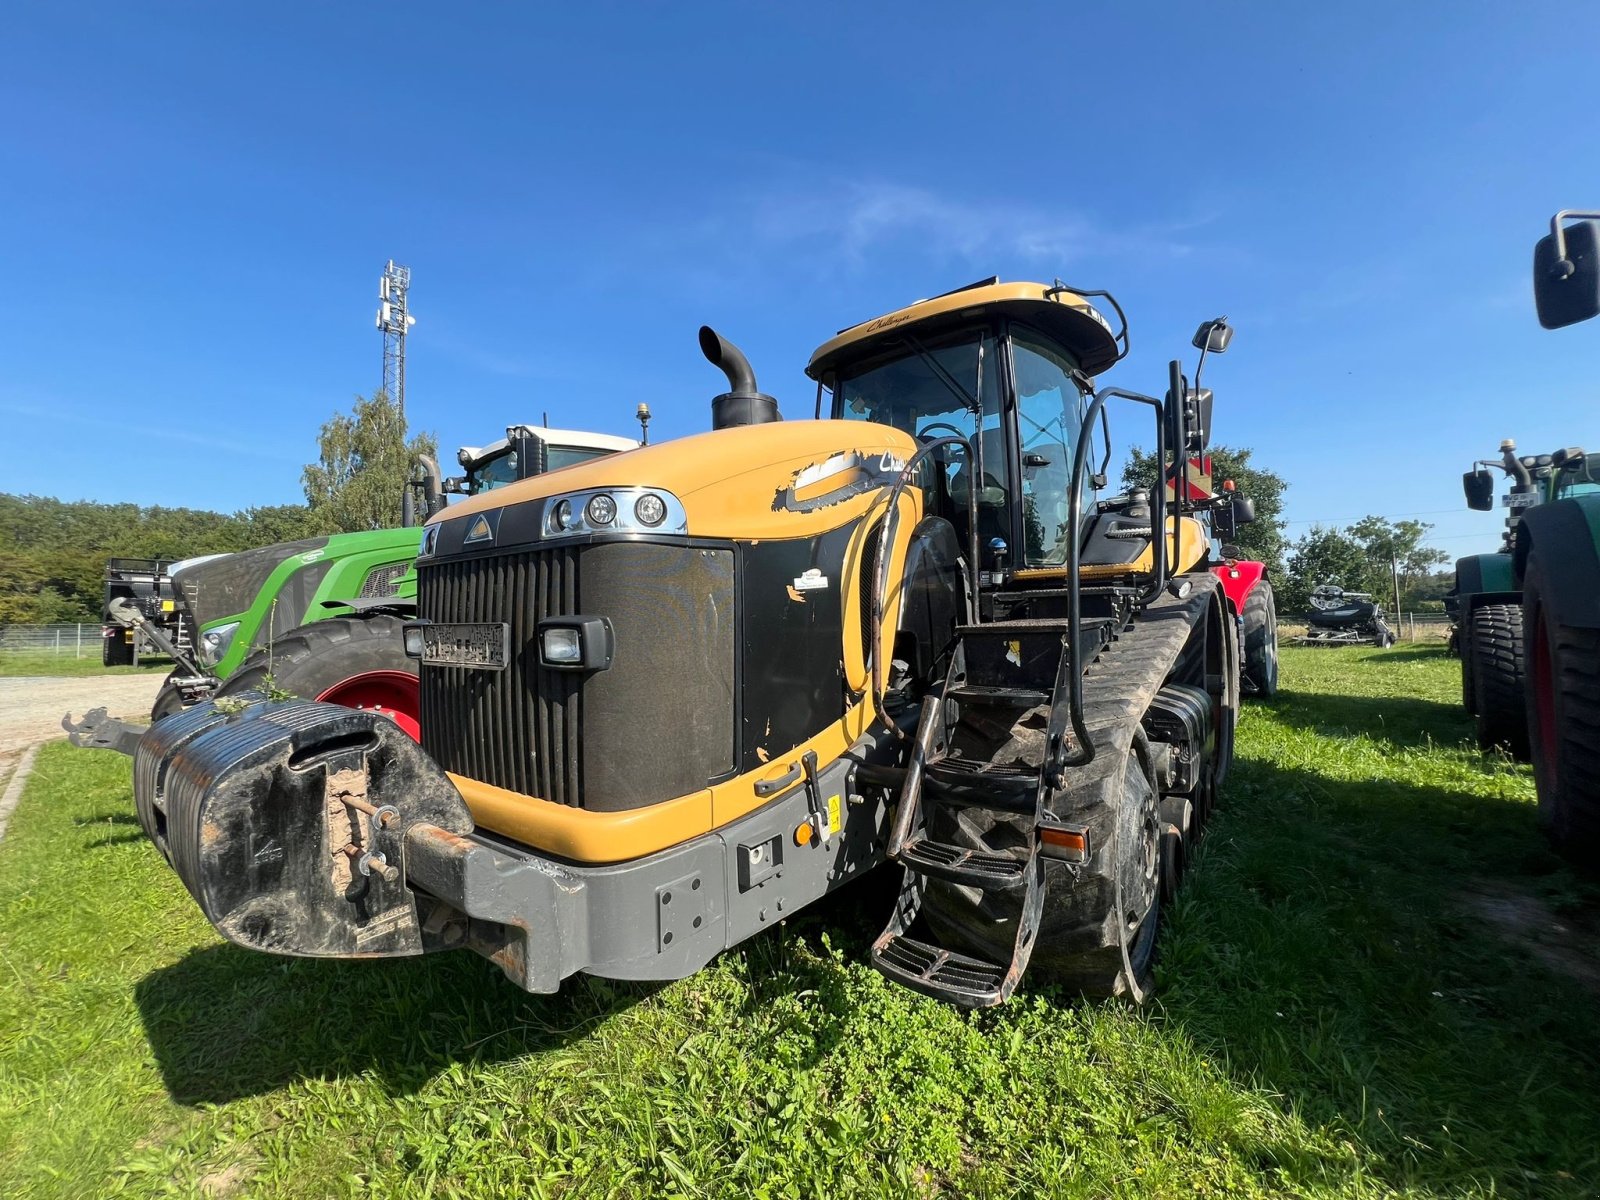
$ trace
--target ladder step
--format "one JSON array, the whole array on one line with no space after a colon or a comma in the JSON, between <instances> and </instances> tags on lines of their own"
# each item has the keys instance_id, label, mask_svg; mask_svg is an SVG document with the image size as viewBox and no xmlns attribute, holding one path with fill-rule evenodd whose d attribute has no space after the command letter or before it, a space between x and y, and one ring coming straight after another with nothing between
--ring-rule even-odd
<instances>
[{"instance_id":1,"label":"ladder step","mask_svg":"<svg viewBox=\"0 0 1600 1200\"><path fill-rule=\"evenodd\" d=\"M985 763L970 763L963 759L942 757L926 765L922 795L923 803L932 802L952 806L985 808L1022 815L1033 815L1040 778L1038 771L992 767Z\"/></svg>"},{"instance_id":2,"label":"ladder step","mask_svg":"<svg viewBox=\"0 0 1600 1200\"><path fill-rule=\"evenodd\" d=\"M1008 994L1005 967L936 947L902 934L882 939L873 947L872 958L875 967L885 975L924 995L966 1007L988 1007L1002 1002Z\"/></svg>"},{"instance_id":3,"label":"ladder step","mask_svg":"<svg viewBox=\"0 0 1600 1200\"><path fill-rule=\"evenodd\" d=\"M1011 891L1025 886L1029 861L1008 854L976 850L920 837L906 842L897 858L903 865L923 875L943 879L961 885L989 891Z\"/></svg>"},{"instance_id":4,"label":"ladder step","mask_svg":"<svg viewBox=\"0 0 1600 1200\"><path fill-rule=\"evenodd\" d=\"M975 703L1013 706L1019 708L1030 709L1050 702L1049 694L1041 690L1031 689L963 684L949 689L945 693L945 698Z\"/></svg>"}]
</instances>

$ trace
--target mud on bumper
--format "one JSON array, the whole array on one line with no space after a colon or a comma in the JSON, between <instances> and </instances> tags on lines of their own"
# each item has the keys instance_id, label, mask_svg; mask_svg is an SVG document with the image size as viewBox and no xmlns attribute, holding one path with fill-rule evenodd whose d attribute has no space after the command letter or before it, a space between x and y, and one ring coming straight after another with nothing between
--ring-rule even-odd
<instances>
[{"instance_id":1,"label":"mud on bumper","mask_svg":"<svg viewBox=\"0 0 1600 1200\"><path fill-rule=\"evenodd\" d=\"M215 927L232 942L259 951L306 957L400 957L466 946L489 958L526 991L551 992L577 970L624 979L674 979L690 974L722 951L880 862L887 833L886 795L854 787L853 762L872 755L872 745L821 772L818 784L845 826L828 838L797 845L792 834L817 804L802 786L731 826L643 859L601 866L566 863L474 829L471 813L443 770L387 718L327 703L261 700L207 703L154 724L135 748L135 799L141 824Z\"/></svg>"}]
</instances>

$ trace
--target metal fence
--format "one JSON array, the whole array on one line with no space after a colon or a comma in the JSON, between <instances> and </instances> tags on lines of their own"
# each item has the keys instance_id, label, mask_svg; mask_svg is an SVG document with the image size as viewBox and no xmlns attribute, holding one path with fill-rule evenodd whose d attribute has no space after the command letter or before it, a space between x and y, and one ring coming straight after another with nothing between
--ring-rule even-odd
<instances>
[{"instance_id":1,"label":"metal fence","mask_svg":"<svg viewBox=\"0 0 1600 1200\"><path fill-rule=\"evenodd\" d=\"M101 654L101 624L80 624L0 625L0 652L98 658Z\"/></svg>"}]
</instances>

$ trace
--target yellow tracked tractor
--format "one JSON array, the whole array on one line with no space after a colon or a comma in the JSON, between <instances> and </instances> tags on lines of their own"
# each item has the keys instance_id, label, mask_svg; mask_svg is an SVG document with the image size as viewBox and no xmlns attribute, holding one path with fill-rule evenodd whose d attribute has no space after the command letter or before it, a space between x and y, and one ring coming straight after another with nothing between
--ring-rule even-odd
<instances>
[{"instance_id":1,"label":"yellow tracked tractor","mask_svg":"<svg viewBox=\"0 0 1600 1200\"><path fill-rule=\"evenodd\" d=\"M1104 496L1111 400L1142 405L1157 452L1178 459L1205 450L1211 395L1172 363L1164 399L1093 385L1127 351L1126 321L1115 332L1089 300L1107 293L991 279L846 329L812 355L818 420L783 420L738 350L706 328L701 349L729 378L708 433L634 450L478 496L436 516L420 539L418 620L405 627L406 651L420 660L421 745L380 716L304 700L202 706L153 726L136 747L136 804L145 828L217 928L243 947L304 956L396 956L471 946L528 991L550 992L575 971L626 979L674 979L887 861L904 874L897 905L871 956L882 972L916 990L970 1007L1005 1001L1029 967L1099 995L1144 986L1160 912L1228 767L1238 695L1237 617L1209 567L1217 556L1193 500L1161 492ZM1232 330L1218 319L1196 334L1201 359L1225 349Z\"/></svg>"}]
</instances>

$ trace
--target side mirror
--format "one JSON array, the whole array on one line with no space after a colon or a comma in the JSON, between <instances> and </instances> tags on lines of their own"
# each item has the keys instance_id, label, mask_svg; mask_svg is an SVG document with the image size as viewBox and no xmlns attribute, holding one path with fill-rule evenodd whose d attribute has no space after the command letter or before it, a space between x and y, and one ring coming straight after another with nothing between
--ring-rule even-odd
<instances>
[{"instance_id":1,"label":"side mirror","mask_svg":"<svg viewBox=\"0 0 1600 1200\"><path fill-rule=\"evenodd\" d=\"M1541 239L1536 245L1534 257L1534 291L1539 322L1546 329L1561 328L1600 315L1600 220L1582 220L1561 230L1559 241L1556 231Z\"/></svg>"},{"instance_id":2,"label":"side mirror","mask_svg":"<svg viewBox=\"0 0 1600 1200\"><path fill-rule=\"evenodd\" d=\"M1193 454L1202 454L1209 443L1213 409L1213 393L1211 388L1188 389L1186 400L1185 422L1188 438L1187 452Z\"/></svg>"},{"instance_id":3,"label":"side mirror","mask_svg":"<svg viewBox=\"0 0 1600 1200\"><path fill-rule=\"evenodd\" d=\"M1235 493L1231 500L1231 514L1233 525L1237 527L1252 523L1257 519L1254 503L1250 498Z\"/></svg>"},{"instance_id":4,"label":"side mirror","mask_svg":"<svg viewBox=\"0 0 1600 1200\"><path fill-rule=\"evenodd\" d=\"M1495 479L1489 471L1482 469L1477 469L1463 474L1463 488L1468 508L1477 511L1492 511L1494 506Z\"/></svg>"},{"instance_id":5,"label":"side mirror","mask_svg":"<svg viewBox=\"0 0 1600 1200\"><path fill-rule=\"evenodd\" d=\"M1227 350L1234 332L1232 327L1228 325L1225 318L1218 318L1201 324L1192 341L1193 346L1209 353L1220 354Z\"/></svg>"},{"instance_id":6,"label":"side mirror","mask_svg":"<svg viewBox=\"0 0 1600 1200\"><path fill-rule=\"evenodd\" d=\"M548 469L547 448L543 439L534 434L525 426L517 426L507 429L507 436L517 460L516 479L521 480L542 474Z\"/></svg>"}]
</instances>

